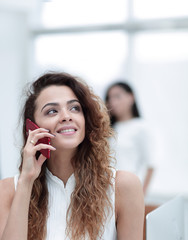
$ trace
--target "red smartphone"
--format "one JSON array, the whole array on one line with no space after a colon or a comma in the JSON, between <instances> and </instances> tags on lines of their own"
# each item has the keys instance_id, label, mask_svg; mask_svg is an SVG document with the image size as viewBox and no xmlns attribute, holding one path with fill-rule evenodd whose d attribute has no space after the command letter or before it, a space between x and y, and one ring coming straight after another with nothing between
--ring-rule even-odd
<instances>
[{"instance_id":1,"label":"red smartphone","mask_svg":"<svg viewBox=\"0 0 188 240\"><path fill-rule=\"evenodd\" d=\"M26 119L26 132L27 136L29 134L29 130L33 131L34 130L39 128L38 126L29 119ZM40 143L46 144L50 145L50 139L49 137L46 137L39 139L37 143L36 144L36 145ZM48 149L41 149L40 151L43 155L44 156L47 158L50 158L50 150Z\"/></svg>"}]
</instances>

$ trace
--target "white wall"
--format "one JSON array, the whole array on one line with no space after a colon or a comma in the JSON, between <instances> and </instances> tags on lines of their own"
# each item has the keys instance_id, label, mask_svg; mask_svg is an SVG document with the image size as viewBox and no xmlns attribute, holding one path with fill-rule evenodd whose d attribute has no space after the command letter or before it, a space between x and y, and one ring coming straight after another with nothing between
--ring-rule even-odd
<instances>
[{"instance_id":1,"label":"white wall","mask_svg":"<svg viewBox=\"0 0 188 240\"><path fill-rule=\"evenodd\" d=\"M188 173L187 175L188 167L188 110L187 106L188 98L188 80L187 82L188 70L187 66L188 61L180 61L178 62L170 61L167 63L163 62L159 63L146 62L141 64L142 63L135 62L133 76L133 82L135 87L142 112L145 117L153 127L159 138L156 162L156 171L150 188L149 197L152 202L156 202L161 198L167 199L179 193L188 195Z\"/></svg>"},{"instance_id":2,"label":"white wall","mask_svg":"<svg viewBox=\"0 0 188 240\"><path fill-rule=\"evenodd\" d=\"M18 146L19 142L17 131L17 123L20 108L19 103L19 99L23 83L26 81L27 63L27 47L28 35L27 16L25 12L2 7L0 6L0 34L1 38L0 45L0 64L1 74L0 87L1 91L0 98L0 107L1 111L0 126L0 168L1 178L9 177L13 175L17 172L17 168L19 159L19 150ZM14 141L14 137L17 137L16 142Z\"/></svg>"}]
</instances>

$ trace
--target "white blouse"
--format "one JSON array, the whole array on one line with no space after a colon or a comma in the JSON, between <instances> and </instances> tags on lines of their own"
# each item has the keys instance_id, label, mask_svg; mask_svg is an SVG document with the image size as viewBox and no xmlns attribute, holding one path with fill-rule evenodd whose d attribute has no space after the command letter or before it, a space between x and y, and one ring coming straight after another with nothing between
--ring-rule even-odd
<instances>
[{"instance_id":1,"label":"white blouse","mask_svg":"<svg viewBox=\"0 0 188 240\"><path fill-rule=\"evenodd\" d=\"M47 220L47 235L46 240L70 240L65 236L66 222L66 215L70 202L71 198L71 194L74 190L75 186L75 180L74 173L70 176L65 187L62 180L55 176L46 168L47 184L49 195L49 216ZM116 240L117 238L116 226L115 215L115 176L116 172L114 169L114 177L113 188L109 189L108 194L109 194L113 209L111 215L110 213L105 224L105 228L104 233L101 240ZM17 185L19 175L14 176L15 190Z\"/></svg>"},{"instance_id":2,"label":"white blouse","mask_svg":"<svg viewBox=\"0 0 188 240\"><path fill-rule=\"evenodd\" d=\"M154 140L155 138L153 133L149 127L145 122L145 121L139 118L135 118L127 121L115 123L114 128L116 134L115 138L111 138L110 141L111 148L113 152L113 156L114 156L116 160L113 164L116 169L129 171L135 173L140 179L143 184L146 174L148 168L153 168L155 160L154 159L154 147L155 143Z\"/></svg>"}]
</instances>

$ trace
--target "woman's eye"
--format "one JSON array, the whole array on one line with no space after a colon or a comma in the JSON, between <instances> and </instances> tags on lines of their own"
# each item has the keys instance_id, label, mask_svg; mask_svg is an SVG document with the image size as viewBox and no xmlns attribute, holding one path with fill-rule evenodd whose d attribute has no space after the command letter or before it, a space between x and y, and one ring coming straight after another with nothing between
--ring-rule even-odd
<instances>
[{"instance_id":1,"label":"woman's eye","mask_svg":"<svg viewBox=\"0 0 188 240\"><path fill-rule=\"evenodd\" d=\"M81 109L81 107L79 106L73 106L72 108L71 106L71 111L75 111L79 112Z\"/></svg>"},{"instance_id":2,"label":"woman's eye","mask_svg":"<svg viewBox=\"0 0 188 240\"><path fill-rule=\"evenodd\" d=\"M53 114L57 112L55 109L50 109L52 110L47 111L47 115L49 115Z\"/></svg>"}]
</instances>

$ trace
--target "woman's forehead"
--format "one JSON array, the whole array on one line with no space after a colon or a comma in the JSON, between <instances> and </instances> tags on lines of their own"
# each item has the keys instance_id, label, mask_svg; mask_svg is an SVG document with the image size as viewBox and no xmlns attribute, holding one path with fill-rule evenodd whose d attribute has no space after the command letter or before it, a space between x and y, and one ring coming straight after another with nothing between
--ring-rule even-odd
<instances>
[{"instance_id":1,"label":"woman's forehead","mask_svg":"<svg viewBox=\"0 0 188 240\"><path fill-rule=\"evenodd\" d=\"M54 85L47 87L41 91L41 92L37 98L35 102L39 104L44 102L45 101L51 101L55 99L57 99L62 100L60 101L67 100L73 99L71 98L78 99L77 97L71 88L67 86L57 86Z\"/></svg>"},{"instance_id":2,"label":"woman's forehead","mask_svg":"<svg viewBox=\"0 0 188 240\"><path fill-rule=\"evenodd\" d=\"M128 92L120 86L116 85L112 87L111 87L108 94L111 95L113 95L116 94L114 95L119 94L128 94Z\"/></svg>"}]
</instances>

